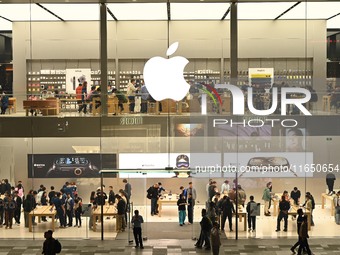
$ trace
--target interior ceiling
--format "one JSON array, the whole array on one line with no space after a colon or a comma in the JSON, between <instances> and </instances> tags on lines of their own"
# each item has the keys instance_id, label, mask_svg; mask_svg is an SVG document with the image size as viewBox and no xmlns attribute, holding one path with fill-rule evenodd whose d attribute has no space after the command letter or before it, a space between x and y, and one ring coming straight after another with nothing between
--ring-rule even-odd
<instances>
[{"instance_id":1,"label":"interior ceiling","mask_svg":"<svg viewBox=\"0 0 340 255\"><path fill-rule=\"evenodd\" d=\"M172 20L220 20L225 16L225 20L230 19L230 14L228 10L230 2L223 0L169 0L170 12L168 14L168 5L166 0L110 0L106 2L109 9L108 20L167 20L170 18ZM52 21L99 20L99 0L39 0L30 2L26 0L0 0L0 30L11 30L12 21ZM300 2L287 0L283 2L277 1L266 1L238 0L238 19L242 20L246 19L255 20L273 20L277 18L282 20L289 19L318 19L327 20L327 28L336 28L340 27L340 1L316 1Z\"/></svg>"}]
</instances>

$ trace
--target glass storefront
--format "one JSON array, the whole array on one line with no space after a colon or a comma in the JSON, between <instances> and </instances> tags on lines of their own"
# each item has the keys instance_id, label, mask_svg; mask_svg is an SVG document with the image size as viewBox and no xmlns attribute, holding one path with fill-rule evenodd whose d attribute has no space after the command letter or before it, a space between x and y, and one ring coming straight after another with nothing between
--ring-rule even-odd
<instances>
[{"instance_id":1,"label":"glass storefront","mask_svg":"<svg viewBox=\"0 0 340 255\"><path fill-rule=\"evenodd\" d=\"M12 226L17 232L6 232L7 238L42 238L45 231L55 225L55 236L59 238L134 240L129 223L135 209L144 217L143 234L144 239L198 239L200 234L201 210L207 207L210 215L214 192L223 192L214 203L220 224L226 218L224 230L227 237L233 239L243 238L290 237L296 235L296 210L302 207L310 219L310 236L323 237L335 237L339 230L334 218L333 195L328 195L333 173L336 179L340 178L337 148L340 143L337 91L337 77L327 77L327 19L333 15L329 4L329 12L316 14L317 3L301 2L295 6L293 2L257 3L240 3L231 8L230 3L170 3L170 16L167 12L167 3L107 3L106 21L102 11L105 6L96 4L40 4L53 13L44 19L38 14L45 9L33 4L12 4L12 7L23 6L23 20L13 19L13 96L16 100L16 111L4 116L1 126L1 179L8 179L13 187L21 180L26 194L43 184L49 193L53 185L57 192L68 182L72 191L76 185L78 196L83 199L82 227L74 227L75 221L66 229L59 228L59 220L52 224L49 212L41 213L42 205L37 206L31 228L25 228L23 212L20 225ZM128 224L124 232L117 224L126 218L116 214L114 203L103 203L103 207L93 208L91 192L101 197L102 188L108 197L111 189L117 195L126 184L123 180L132 185L132 194L128 202L129 212L126 217ZM182 186L186 191L190 181L195 189L192 225L187 214L184 226L180 226L177 205ZM290 199L287 233L283 222L277 227L280 203L284 191L294 198L294 186L302 193L299 200ZM232 216L231 226L222 211L218 199L232 199L236 211ZM164 187L155 209L158 213L152 211L155 200L147 198L148 190L157 183ZM267 205L262 198L268 183L272 183L270 216L263 215ZM311 192L316 206L310 210L304 207L307 192ZM255 198L258 214L246 210L251 195ZM247 221L250 213L256 217L256 229L250 230ZM153 8L157 8L159 17L143 16ZM85 81L88 87L77 92L77 87ZM216 191L208 185L210 179L216 182ZM237 26L230 19L237 11ZM10 4L0 4L10 12ZM46 216L47 222L40 222L41 215ZM335 180L334 191L338 191L339 185ZM183 13L184 8L191 8L190 13Z\"/></svg>"}]
</instances>

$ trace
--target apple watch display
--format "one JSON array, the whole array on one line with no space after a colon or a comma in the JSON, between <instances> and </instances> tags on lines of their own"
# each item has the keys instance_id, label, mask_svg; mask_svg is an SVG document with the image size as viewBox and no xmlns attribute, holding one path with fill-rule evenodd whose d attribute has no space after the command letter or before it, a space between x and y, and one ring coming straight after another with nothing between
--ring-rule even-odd
<instances>
[{"instance_id":1,"label":"apple watch display","mask_svg":"<svg viewBox=\"0 0 340 255\"><path fill-rule=\"evenodd\" d=\"M108 168L112 169L116 168L116 155L86 154L70 154L66 155L50 154L40 154L36 155L28 155L29 171L29 178L90 178L99 177L99 170L102 169Z\"/></svg>"}]
</instances>

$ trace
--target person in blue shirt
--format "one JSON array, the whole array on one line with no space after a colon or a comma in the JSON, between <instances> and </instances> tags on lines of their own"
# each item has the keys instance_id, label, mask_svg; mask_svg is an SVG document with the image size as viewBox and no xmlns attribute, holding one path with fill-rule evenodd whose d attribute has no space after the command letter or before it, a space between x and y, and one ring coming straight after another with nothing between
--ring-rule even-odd
<instances>
[{"instance_id":1,"label":"person in blue shirt","mask_svg":"<svg viewBox=\"0 0 340 255\"><path fill-rule=\"evenodd\" d=\"M61 198L61 193L58 192L54 198L53 199L53 207L51 209L52 211L54 207L55 208L57 212L57 215L59 219L60 223L60 228L65 228L66 226L65 215L65 204Z\"/></svg>"},{"instance_id":2,"label":"person in blue shirt","mask_svg":"<svg viewBox=\"0 0 340 255\"><path fill-rule=\"evenodd\" d=\"M147 113L148 101L149 97L149 93L145 85L143 80L141 80L141 100L142 98L141 107L141 113Z\"/></svg>"}]
</instances>

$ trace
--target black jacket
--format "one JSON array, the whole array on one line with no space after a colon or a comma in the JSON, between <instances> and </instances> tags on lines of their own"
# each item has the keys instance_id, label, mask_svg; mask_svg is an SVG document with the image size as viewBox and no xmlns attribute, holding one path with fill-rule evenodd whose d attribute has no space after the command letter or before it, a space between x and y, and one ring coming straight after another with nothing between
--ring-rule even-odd
<instances>
[{"instance_id":1,"label":"black jacket","mask_svg":"<svg viewBox=\"0 0 340 255\"><path fill-rule=\"evenodd\" d=\"M150 194L150 198L158 198L158 188L156 188L153 186L151 186L147 191L148 194Z\"/></svg>"},{"instance_id":2,"label":"black jacket","mask_svg":"<svg viewBox=\"0 0 340 255\"><path fill-rule=\"evenodd\" d=\"M210 231L212 227L212 223L210 219L206 216L203 216L200 223L201 227L201 230L205 232L209 232Z\"/></svg>"},{"instance_id":3,"label":"black jacket","mask_svg":"<svg viewBox=\"0 0 340 255\"><path fill-rule=\"evenodd\" d=\"M228 201L226 200L222 202L222 206L221 208L224 215L229 215L236 212L235 211L235 210L233 205L231 201Z\"/></svg>"}]
</instances>

